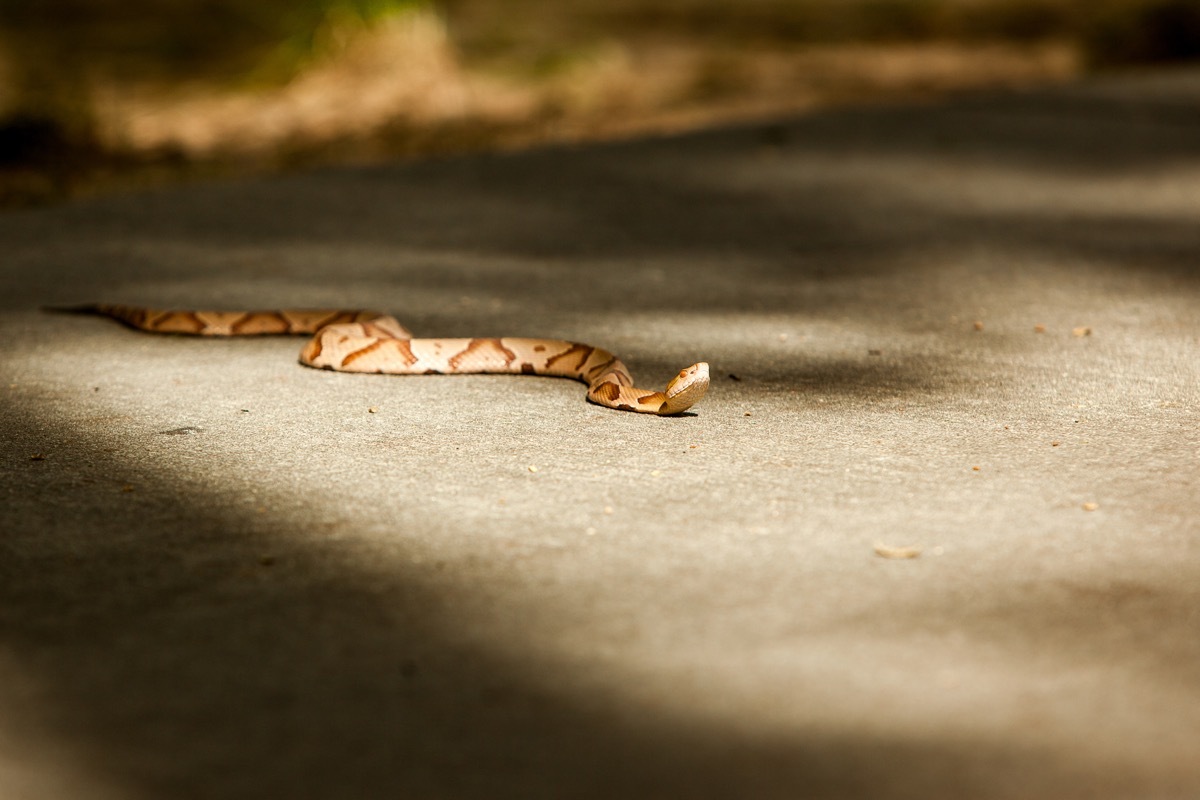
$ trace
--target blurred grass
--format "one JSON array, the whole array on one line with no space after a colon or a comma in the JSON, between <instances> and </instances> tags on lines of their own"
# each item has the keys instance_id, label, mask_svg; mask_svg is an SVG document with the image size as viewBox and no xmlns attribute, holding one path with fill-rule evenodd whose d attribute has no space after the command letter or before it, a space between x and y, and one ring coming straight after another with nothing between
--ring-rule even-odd
<instances>
[{"instance_id":1,"label":"blurred grass","mask_svg":"<svg viewBox=\"0 0 1200 800\"><path fill-rule=\"evenodd\" d=\"M0 205L45 202L94 186L140 179L167 180L210 170L270 169L289 164L344 160L349 152L381 158L643 130L668 123L686 125L891 95L1059 80L1082 71L1135 67L1200 58L1200 0L721 0L135 0L0 0Z\"/></svg>"}]
</instances>

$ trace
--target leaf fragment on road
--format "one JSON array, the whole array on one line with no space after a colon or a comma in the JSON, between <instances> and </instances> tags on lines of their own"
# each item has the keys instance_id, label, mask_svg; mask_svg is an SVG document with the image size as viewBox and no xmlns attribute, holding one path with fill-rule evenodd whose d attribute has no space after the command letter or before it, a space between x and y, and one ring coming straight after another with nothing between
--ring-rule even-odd
<instances>
[{"instance_id":1,"label":"leaf fragment on road","mask_svg":"<svg viewBox=\"0 0 1200 800\"><path fill-rule=\"evenodd\" d=\"M900 547L888 545L882 542L876 542L874 546L874 552L879 556L884 558L900 560L905 559L911 559L919 557L921 553L921 549L917 547Z\"/></svg>"}]
</instances>

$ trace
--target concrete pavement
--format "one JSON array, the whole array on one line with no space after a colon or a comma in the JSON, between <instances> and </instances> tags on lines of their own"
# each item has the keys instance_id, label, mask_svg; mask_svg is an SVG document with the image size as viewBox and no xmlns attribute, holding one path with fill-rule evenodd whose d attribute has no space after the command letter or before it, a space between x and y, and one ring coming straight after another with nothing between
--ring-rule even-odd
<instances>
[{"instance_id":1,"label":"concrete pavement","mask_svg":"<svg viewBox=\"0 0 1200 800\"><path fill-rule=\"evenodd\" d=\"M205 185L94 199L0 217L2 373L0 547L0 794L6 798L797 798L1190 798L1200 791L1200 72L1186 70L930 106L850 110L672 138ZM296 365L299 339L207 341L137 334L104 319L42 315L37 307L89 300L185 307L361 306L391 310L421 335L531 335L577 339L615 350L650 389L696 359L711 362L716 383L693 417L652 419L588 406L579 383L497 376L395 378L324 373Z\"/></svg>"}]
</instances>

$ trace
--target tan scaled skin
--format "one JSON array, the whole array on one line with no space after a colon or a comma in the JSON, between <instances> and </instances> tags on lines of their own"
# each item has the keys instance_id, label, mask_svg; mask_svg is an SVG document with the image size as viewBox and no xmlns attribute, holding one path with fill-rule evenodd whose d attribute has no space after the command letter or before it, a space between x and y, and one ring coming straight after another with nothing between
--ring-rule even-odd
<instances>
[{"instance_id":1,"label":"tan scaled skin","mask_svg":"<svg viewBox=\"0 0 1200 800\"><path fill-rule=\"evenodd\" d=\"M371 311L326 309L231 312L211 311L174 311L122 305L95 304L60 310L103 315L146 332L212 336L312 334L299 359L307 366L347 372L399 374L461 374L484 373L524 374L572 378L588 385L587 400L612 409L667 416L683 413L704 397L709 385L708 363L700 362L680 371L662 392L635 388L627 367L608 350L562 340L510 337L417 339L393 316Z\"/></svg>"}]
</instances>

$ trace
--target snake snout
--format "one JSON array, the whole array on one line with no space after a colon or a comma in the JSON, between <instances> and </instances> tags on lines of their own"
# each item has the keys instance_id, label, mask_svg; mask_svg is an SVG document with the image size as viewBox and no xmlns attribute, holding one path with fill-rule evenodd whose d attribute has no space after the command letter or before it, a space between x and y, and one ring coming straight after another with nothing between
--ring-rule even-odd
<instances>
[{"instance_id":1,"label":"snake snout","mask_svg":"<svg viewBox=\"0 0 1200 800\"><path fill-rule=\"evenodd\" d=\"M709 386L709 368L707 362L700 362L681 371L668 385L665 392L667 399L658 411L658 415L669 415L681 413L703 398Z\"/></svg>"}]
</instances>

